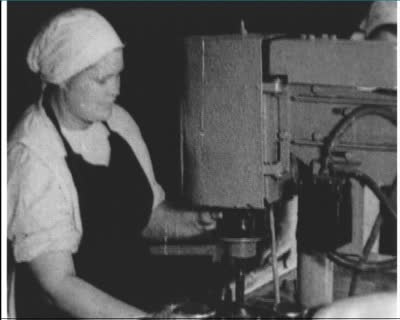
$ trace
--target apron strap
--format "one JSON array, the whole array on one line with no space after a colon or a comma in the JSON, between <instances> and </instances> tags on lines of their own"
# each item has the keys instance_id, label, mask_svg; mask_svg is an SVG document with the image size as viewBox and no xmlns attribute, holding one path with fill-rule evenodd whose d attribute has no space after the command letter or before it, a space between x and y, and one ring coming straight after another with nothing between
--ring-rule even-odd
<instances>
[{"instance_id":1,"label":"apron strap","mask_svg":"<svg viewBox=\"0 0 400 320\"><path fill-rule=\"evenodd\" d=\"M53 109L50 105L50 99L47 89L44 93L43 100L43 106L46 113L49 118L55 127L61 139L66 150L67 154L74 154L74 153L70 145L62 133L61 130L59 122L56 117Z\"/></svg>"}]
</instances>

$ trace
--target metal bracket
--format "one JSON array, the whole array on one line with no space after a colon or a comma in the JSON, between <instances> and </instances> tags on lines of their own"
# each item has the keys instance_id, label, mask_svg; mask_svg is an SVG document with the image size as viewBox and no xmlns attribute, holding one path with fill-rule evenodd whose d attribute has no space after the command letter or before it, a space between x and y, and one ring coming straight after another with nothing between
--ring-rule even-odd
<instances>
[{"instance_id":1,"label":"metal bracket","mask_svg":"<svg viewBox=\"0 0 400 320\"><path fill-rule=\"evenodd\" d=\"M290 145L291 141L290 126L290 104L289 93L286 87L282 86L280 78L277 78L274 83L274 86L270 88L273 89L272 93L276 94L277 101L278 107L278 131L277 136L279 145L278 158L278 162L274 163L266 163L264 169L264 175L271 176L278 178L282 177L284 175L290 171Z\"/></svg>"}]
</instances>

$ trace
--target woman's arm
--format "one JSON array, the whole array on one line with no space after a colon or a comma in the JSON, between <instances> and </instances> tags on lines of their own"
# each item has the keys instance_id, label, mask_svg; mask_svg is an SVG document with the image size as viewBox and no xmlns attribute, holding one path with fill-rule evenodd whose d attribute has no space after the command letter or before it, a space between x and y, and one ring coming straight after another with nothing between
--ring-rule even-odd
<instances>
[{"instance_id":1,"label":"woman's arm","mask_svg":"<svg viewBox=\"0 0 400 320\"><path fill-rule=\"evenodd\" d=\"M31 261L29 265L34 275L38 280L41 286L52 302L59 308L74 317L79 318L103 318L107 319L114 318L138 318L148 316L145 312L116 299L93 286L76 276L72 256L69 252L64 251L62 252L54 252L43 254Z\"/></svg>"},{"instance_id":2,"label":"woman's arm","mask_svg":"<svg viewBox=\"0 0 400 320\"><path fill-rule=\"evenodd\" d=\"M144 238L159 240L167 238L171 239L188 238L198 236L215 229L216 225L216 215L206 211L197 211L181 209L173 207L165 201L164 201L153 210L149 223L143 233Z\"/></svg>"}]
</instances>

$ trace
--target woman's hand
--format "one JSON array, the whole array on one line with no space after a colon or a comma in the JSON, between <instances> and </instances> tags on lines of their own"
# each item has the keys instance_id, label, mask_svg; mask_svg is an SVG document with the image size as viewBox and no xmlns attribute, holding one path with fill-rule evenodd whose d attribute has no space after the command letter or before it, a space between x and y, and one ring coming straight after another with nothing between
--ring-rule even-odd
<instances>
[{"instance_id":1,"label":"woman's hand","mask_svg":"<svg viewBox=\"0 0 400 320\"><path fill-rule=\"evenodd\" d=\"M199 226L204 232L211 231L215 230L217 225L217 219L221 218L221 213L212 212L208 211L200 211L198 212L197 213L197 223Z\"/></svg>"},{"instance_id":2,"label":"woman's hand","mask_svg":"<svg viewBox=\"0 0 400 320\"><path fill-rule=\"evenodd\" d=\"M164 201L153 210L150 220L146 228L143 232L143 236L149 239L158 239L162 240L169 239L186 239L199 236L215 229L217 224L217 219L222 215L219 213L213 212L202 210L204 211L198 211L191 209L175 207Z\"/></svg>"}]
</instances>

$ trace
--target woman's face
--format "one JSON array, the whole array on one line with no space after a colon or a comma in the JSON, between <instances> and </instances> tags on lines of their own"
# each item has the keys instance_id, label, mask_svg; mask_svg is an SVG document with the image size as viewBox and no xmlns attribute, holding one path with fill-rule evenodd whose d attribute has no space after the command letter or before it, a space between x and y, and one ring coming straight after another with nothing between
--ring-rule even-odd
<instances>
[{"instance_id":1,"label":"woman's face","mask_svg":"<svg viewBox=\"0 0 400 320\"><path fill-rule=\"evenodd\" d=\"M83 71L69 79L62 88L62 93L63 107L62 113L72 127L84 128L94 122L107 120L111 114L114 103L120 91L120 73L124 68L122 48L108 54L96 64Z\"/></svg>"}]
</instances>

